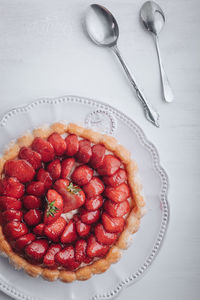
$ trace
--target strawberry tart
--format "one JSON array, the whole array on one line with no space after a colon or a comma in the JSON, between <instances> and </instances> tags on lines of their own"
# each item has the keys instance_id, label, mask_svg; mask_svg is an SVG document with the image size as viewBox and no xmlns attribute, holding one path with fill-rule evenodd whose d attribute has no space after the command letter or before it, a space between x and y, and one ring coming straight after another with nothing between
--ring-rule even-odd
<instances>
[{"instance_id":1,"label":"strawberry tart","mask_svg":"<svg viewBox=\"0 0 200 300\"><path fill-rule=\"evenodd\" d=\"M138 230L144 201L140 193L140 186L136 181L136 174L137 168L135 163L130 157L130 153L112 137L72 124L56 123L47 128L40 128L19 138L4 154L0 160L0 249L17 269L23 269L30 275L34 277L41 275L45 279L52 281L59 279L65 282L71 282L75 280L87 280L94 274L105 272L111 265L119 260L123 250L128 247L131 235Z\"/></svg>"}]
</instances>

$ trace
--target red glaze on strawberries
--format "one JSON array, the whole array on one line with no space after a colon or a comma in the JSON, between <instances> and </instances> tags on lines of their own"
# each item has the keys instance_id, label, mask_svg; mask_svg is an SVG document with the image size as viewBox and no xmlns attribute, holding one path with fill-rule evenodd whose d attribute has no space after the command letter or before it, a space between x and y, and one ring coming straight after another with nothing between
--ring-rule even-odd
<instances>
[{"instance_id":1,"label":"red glaze on strawberries","mask_svg":"<svg viewBox=\"0 0 200 300\"><path fill-rule=\"evenodd\" d=\"M68 178L68 177L70 174L75 163L75 159L73 158L68 158L64 160L63 159L61 166L61 178L65 179Z\"/></svg>"},{"instance_id":2,"label":"red glaze on strawberries","mask_svg":"<svg viewBox=\"0 0 200 300\"><path fill-rule=\"evenodd\" d=\"M124 225L124 221L123 217L112 217L106 213L104 212L102 215L102 223L104 227L107 232L115 233L119 233L123 231Z\"/></svg>"},{"instance_id":3,"label":"red glaze on strawberries","mask_svg":"<svg viewBox=\"0 0 200 300\"><path fill-rule=\"evenodd\" d=\"M0 194L6 196L17 198L21 198L23 195L25 190L24 185L19 182L17 178L11 177L7 178L4 178L0 180Z\"/></svg>"},{"instance_id":4,"label":"red glaze on strawberries","mask_svg":"<svg viewBox=\"0 0 200 300\"><path fill-rule=\"evenodd\" d=\"M4 231L7 237L8 236L11 240L15 240L20 237L28 233L28 229L26 225L23 223L19 221L14 221L7 223L4 228Z\"/></svg>"},{"instance_id":5,"label":"red glaze on strawberries","mask_svg":"<svg viewBox=\"0 0 200 300\"><path fill-rule=\"evenodd\" d=\"M81 209L80 217L82 222L89 225L93 223L96 223L98 220L100 216L100 212L99 210L91 211L87 211L87 210L83 208L84 209Z\"/></svg>"},{"instance_id":6,"label":"red glaze on strawberries","mask_svg":"<svg viewBox=\"0 0 200 300\"><path fill-rule=\"evenodd\" d=\"M105 184L105 185L109 185L110 186L115 187L125 182L127 179L126 171L124 169L120 169L113 174L115 175L107 176L103 176L103 178L102 179Z\"/></svg>"},{"instance_id":7,"label":"red glaze on strawberries","mask_svg":"<svg viewBox=\"0 0 200 300\"><path fill-rule=\"evenodd\" d=\"M120 164L119 158L118 160L115 156L108 154L110 155L105 155L102 165L97 169L97 172L101 175L106 175L110 176L114 174L119 168L121 163Z\"/></svg>"},{"instance_id":8,"label":"red glaze on strawberries","mask_svg":"<svg viewBox=\"0 0 200 300\"><path fill-rule=\"evenodd\" d=\"M51 240L55 242L58 242L62 234L64 229L65 229L66 223L65 219L63 217L59 217L56 221L48 225L45 225L44 230L44 234Z\"/></svg>"},{"instance_id":9,"label":"red glaze on strawberries","mask_svg":"<svg viewBox=\"0 0 200 300\"><path fill-rule=\"evenodd\" d=\"M94 211L100 208L103 204L103 197L100 195L90 198L87 198L85 202L85 208L89 211Z\"/></svg>"},{"instance_id":10,"label":"red glaze on strawberries","mask_svg":"<svg viewBox=\"0 0 200 300\"><path fill-rule=\"evenodd\" d=\"M79 148L79 144L78 137L76 135L72 134L71 134L67 136L65 140L66 144L66 149L65 154L68 156L73 156L77 153Z\"/></svg>"},{"instance_id":11,"label":"red glaze on strawberries","mask_svg":"<svg viewBox=\"0 0 200 300\"><path fill-rule=\"evenodd\" d=\"M74 242L77 238L76 228L75 223L73 220L70 220L68 224L67 224L61 237L61 241L63 244L70 243Z\"/></svg>"},{"instance_id":12,"label":"red glaze on strawberries","mask_svg":"<svg viewBox=\"0 0 200 300\"><path fill-rule=\"evenodd\" d=\"M35 262L41 262L48 249L48 241L44 239L39 239L41 240L36 240L32 242L28 245L26 246L25 251L26 256L32 261Z\"/></svg>"},{"instance_id":13,"label":"red glaze on strawberries","mask_svg":"<svg viewBox=\"0 0 200 300\"><path fill-rule=\"evenodd\" d=\"M85 193L87 198L91 198L99 195L104 191L104 185L102 181L97 177L93 177L88 184L87 184L83 186L83 190Z\"/></svg>"},{"instance_id":14,"label":"red glaze on strawberries","mask_svg":"<svg viewBox=\"0 0 200 300\"><path fill-rule=\"evenodd\" d=\"M40 169L39 170L37 174L37 180L43 183L44 185L45 190L47 190L51 188L52 184L52 179L49 172L48 172L42 168Z\"/></svg>"},{"instance_id":15,"label":"red glaze on strawberries","mask_svg":"<svg viewBox=\"0 0 200 300\"><path fill-rule=\"evenodd\" d=\"M99 168L103 163L104 158L106 149L105 148L103 145L97 144L92 147L92 155L90 161L90 165L95 169Z\"/></svg>"},{"instance_id":16,"label":"red glaze on strawberries","mask_svg":"<svg viewBox=\"0 0 200 300\"><path fill-rule=\"evenodd\" d=\"M55 155L54 149L51 143L50 143L46 140L43 139L39 137L36 137L33 142L32 145L32 149L39 153L41 156L43 162L47 162L52 161Z\"/></svg>"},{"instance_id":17,"label":"red glaze on strawberries","mask_svg":"<svg viewBox=\"0 0 200 300\"><path fill-rule=\"evenodd\" d=\"M31 148L27 147L22 147L20 150L19 154L19 158L26 160L29 164L30 163L35 170L41 167L41 155L37 152L32 150Z\"/></svg>"},{"instance_id":18,"label":"red glaze on strawberries","mask_svg":"<svg viewBox=\"0 0 200 300\"><path fill-rule=\"evenodd\" d=\"M74 170L74 171L71 176L72 181L76 184L80 186L87 184L92 179L93 175L93 170L89 167L86 165L82 165L78 167Z\"/></svg>"},{"instance_id":19,"label":"red glaze on strawberries","mask_svg":"<svg viewBox=\"0 0 200 300\"><path fill-rule=\"evenodd\" d=\"M27 210L40 208L41 206L42 201L41 200L40 198L32 195L27 195L23 197L23 205Z\"/></svg>"},{"instance_id":20,"label":"red glaze on strawberries","mask_svg":"<svg viewBox=\"0 0 200 300\"><path fill-rule=\"evenodd\" d=\"M21 201L16 199L16 198L5 196L0 196L0 210L2 211L11 209L20 210L22 206L22 202Z\"/></svg>"},{"instance_id":21,"label":"red glaze on strawberries","mask_svg":"<svg viewBox=\"0 0 200 300\"><path fill-rule=\"evenodd\" d=\"M88 235L91 229L91 225L86 224L84 223L79 219L77 219L76 222L76 230L78 234L80 237L84 237Z\"/></svg>"},{"instance_id":22,"label":"red glaze on strawberries","mask_svg":"<svg viewBox=\"0 0 200 300\"><path fill-rule=\"evenodd\" d=\"M62 248L60 244L52 244L49 248L44 257L43 261L44 265L49 266L47 267L52 267L56 266L55 257L56 254L61 251Z\"/></svg>"},{"instance_id":23,"label":"red glaze on strawberries","mask_svg":"<svg viewBox=\"0 0 200 300\"><path fill-rule=\"evenodd\" d=\"M55 159L55 160L49 163L47 167L47 171L48 171L52 179L55 180L59 179L61 174L61 164L59 159Z\"/></svg>"},{"instance_id":24,"label":"red glaze on strawberries","mask_svg":"<svg viewBox=\"0 0 200 300\"><path fill-rule=\"evenodd\" d=\"M60 265L69 269L70 270L74 270L79 267L80 263L75 260L75 252L73 246L70 245L70 246L65 247L64 249L57 253L55 257L55 261Z\"/></svg>"},{"instance_id":25,"label":"red glaze on strawberries","mask_svg":"<svg viewBox=\"0 0 200 300\"><path fill-rule=\"evenodd\" d=\"M122 202L118 203L114 202L110 200L106 200L104 204L104 208L105 210L110 216L115 217L121 217L127 214L130 210L130 206L128 201L126 200Z\"/></svg>"},{"instance_id":26,"label":"red glaze on strawberries","mask_svg":"<svg viewBox=\"0 0 200 300\"><path fill-rule=\"evenodd\" d=\"M2 214L2 218L4 223L7 223L13 221L21 221L22 219L23 214L22 211L13 209L11 209L4 211Z\"/></svg>"},{"instance_id":27,"label":"red glaze on strawberries","mask_svg":"<svg viewBox=\"0 0 200 300\"><path fill-rule=\"evenodd\" d=\"M12 177L16 177L21 183L25 183L30 181L34 178L35 174L35 170L33 169L32 165L25 160L20 159L18 160L11 160L6 162L4 166L4 171L7 176Z\"/></svg>"},{"instance_id":28,"label":"red glaze on strawberries","mask_svg":"<svg viewBox=\"0 0 200 300\"><path fill-rule=\"evenodd\" d=\"M117 203L124 201L130 196L130 191L128 185L125 183L123 183L116 187L106 187L105 192L105 196L111 200Z\"/></svg>"},{"instance_id":29,"label":"red glaze on strawberries","mask_svg":"<svg viewBox=\"0 0 200 300\"><path fill-rule=\"evenodd\" d=\"M86 164L87 163L88 163L92 155L91 144L88 140L80 140L79 143L79 149L76 155L76 158L78 162Z\"/></svg>"},{"instance_id":30,"label":"red glaze on strawberries","mask_svg":"<svg viewBox=\"0 0 200 300\"><path fill-rule=\"evenodd\" d=\"M39 181L33 181L31 182L27 185L26 190L27 194L33 195L36 196L40 196L44 195L45 191L45 187L43 182Z\"/></svg>"},{"instance_id":31,"label":"red glaze on strawberries","mask_svg":"<svg viewBox=\"0 0 200 300\"><path fill-rule=\"evenodd\" d=\"M41 221L42 217L42 212L40 210L36 209L30 209L29 211L24 214L24 219L25 223L29 226L34 226L38 225Z\"/></svg>"},{"instance_id":32,"label":"red glaze on strawberries","mask_svg":"<svg viewBox=\"0 0 200 300\"><path fill-rule=\"evenodd\" d=\"M57 133L55 132L51 134L48 138L48 142L53 146L55 153L55 154L60 156L60 155L64 154L64 153L66 150L66 144L65 140Z\"/></svg>"},{"instance_id":33,"label":"red glaze on strawberries","mask_svg":"<svg viewBox=\"0 0 200 300\"><path fill-rule=\"evenodd\" d=\"M98 242L105 245L109 245L113 244L116 240L117 238L117 234L115 233L111 233L106 231L102 224L101 225L100 223L95 226L95 235Z\"/></svg>"},{"instance_id":34,"label":"red glaze on strawberries","mask_svg":"<svg viewBox=\"0 0 200 300\"><path fill-rule=\"evenodd\" d=\"M96 239L94 235L91 235L88 239L87 251L87 255L92 258L97 257L101 257L105 255L108 251L109 250L109 246L107 245L103 245L99 243Z\"/></svg>"},{"instance_id":35,"label":"red glaze on strawberries","mask_svg":"<svg viewBox=\"0 0 200 300\"><path fill-rule=\"evenodd\" d=\"M55 222L56 218L57 220L63 212L63 199L61 195L59 194L54 190L48 190L47 195L47 206L45 212L44 218L44 222L45 224L49 224Z\"/></svg>"},{"instance_id":36,"label":"red glaze on strawberries","mask_svg":"<svg viewBox=\"0 0 200 300\"><path fill-rule=\"evenodd\" d=\"M35 236L35 235L31 233L27 233L29 234L26 234L17 239L14 245L17 250L20 251L24 249L27 245L34 241L36 237Z\"/></svg>"}]
</instances>

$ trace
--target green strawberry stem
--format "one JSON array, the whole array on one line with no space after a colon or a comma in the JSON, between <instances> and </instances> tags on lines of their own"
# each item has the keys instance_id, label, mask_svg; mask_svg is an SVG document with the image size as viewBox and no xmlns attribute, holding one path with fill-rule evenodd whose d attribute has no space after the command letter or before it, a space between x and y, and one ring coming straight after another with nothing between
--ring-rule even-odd
<instances>
[{"instance_id":1,"label":"green strawberry stem","mask_svg":"<svg viewBox=\"0 0 200 300\"><path fill-rule=\"evenodd\" d=\"M67 191L69 191L71 193L76 194L80 194L78 193L82 190L80 189L79 188L77 185L73 185L73 183L71 182L70 183L67 187Z\"/></svg>"},{"instance_id":2,"label":"green strawberry stem","mask_svg":"<svg viewBox=\"0 0 200 300\"><path fill-rule=\"evenodd\" d=\"M46 199L48 204L47 209L47 217L52 216L53 218L55 214L59 209L54 205L55 203L55 201L53 201L49 203L47 199L46 197Z\"/></svg>"}]
</instances>

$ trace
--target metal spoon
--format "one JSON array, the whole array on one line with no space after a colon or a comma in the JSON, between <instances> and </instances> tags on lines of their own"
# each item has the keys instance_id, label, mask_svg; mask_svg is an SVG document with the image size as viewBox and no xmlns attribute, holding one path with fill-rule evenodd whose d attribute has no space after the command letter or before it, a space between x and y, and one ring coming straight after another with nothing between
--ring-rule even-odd
<instances>
[{"instance_id":1,"label":"metal spoon","mask_svg":"<svg viewBox=\"0 0 200 300\"><path fill-rule=\"evenodd\" d=\"M86 29L89 35L93 42L100 46L108 47L112 49L118 58L122 65L127 76L135 90L138 98L142 105L147 119L156 126L159 127L158 118L159 120L159 115L152 107L147 101L141 91L136 84L130 72L119 51L117 46L117 42L119 35L119 30L118 25L115 19L111 13L104 7L96 4L91 4L87 12L85 21L86 25Z\"/></svg>"},{"instance_id":2,"label":"metal spoon","mask_svg":"<svg viewBox=\"0 0 200 300\"><path fill-rule=\"evenodd\" d=\"M143 5L140 11L140 15L143 23L145 27L148 31L152 33L156 46L157 53L159 62L160 72L162 85L163 95L166 102L171 102L174 100L174 96L171 88L165 71L162 63L159 45L158 40L158 35L162 29L165 23L165 18L164 13L160 7L159 5L152 1L148 1L143 4Z\"/></svg>"}]
</instances>

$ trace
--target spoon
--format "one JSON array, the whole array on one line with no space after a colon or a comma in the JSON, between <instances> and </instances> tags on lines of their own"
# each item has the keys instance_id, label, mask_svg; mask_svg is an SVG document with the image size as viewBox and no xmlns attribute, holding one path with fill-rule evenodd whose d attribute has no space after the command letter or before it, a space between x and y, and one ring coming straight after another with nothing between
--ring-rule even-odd
<instances>
[{"instance_id":1,"label":"spoon","mask_svg":"<svg viewBox=\"0 0 200 300\"><path fill-rule=\"evenodd\" d=\"M135 90L137 95L138 99L143 106L144 112L147 119L156 126L159 127L158 118L159 120L159 115L148 102L145 98L141 91L138 87L134 79L129 70L120 53L117 46L117 42L119 35L119 30L118 25L115 19L111 13L104 7L100 5L96 4L91 4L88 9L85 20L86 28L89 36L93 42L99 46L107 47L112 49L118 58L127 76Z\"/></svg>"},{"instance_id":2,"label":"spoon","mask_svg":"<svg viewBox=\"0 0 200 300\"><path fill-rule=\"evenodd\" d=\"M168 103L173 101L174 100L174 96L171 88L165 71L162 63L159 45L158 38L158 36L163 27L165 23L165 18L164 13L160 7L159 5L152 1L148 1L143 4L143 5L140 11L140 15L143 23L146 29L150 32L151 32L155 42L158 58L160 70L161 80L164 99Z\"/></svg>"}]
</instances>

